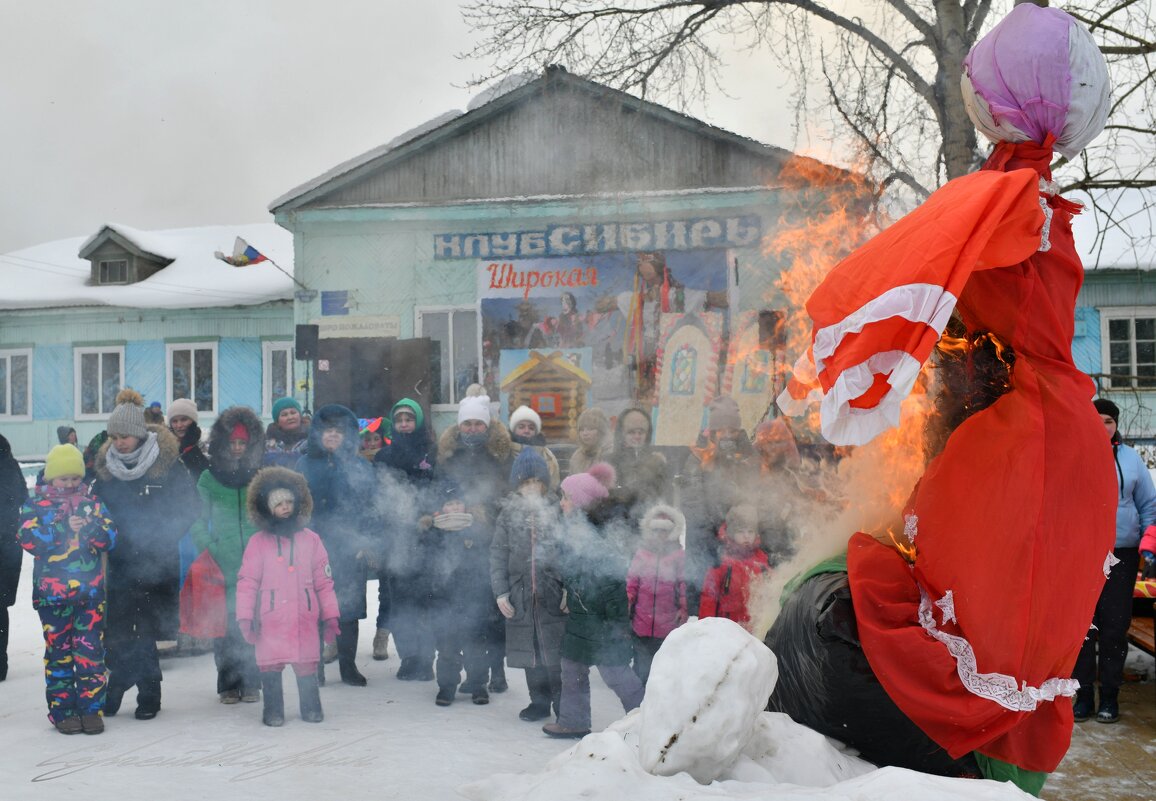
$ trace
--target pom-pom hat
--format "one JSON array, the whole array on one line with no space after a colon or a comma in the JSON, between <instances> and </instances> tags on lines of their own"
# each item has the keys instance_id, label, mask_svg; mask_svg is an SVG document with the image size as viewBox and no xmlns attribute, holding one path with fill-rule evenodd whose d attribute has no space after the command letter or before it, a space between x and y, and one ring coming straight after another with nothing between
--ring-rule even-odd
<instances>
[{"instance_id":1,"label":"pom-pom hat","mask_svg":"<svg viewBox=\"0 0 1156 801\"><path fill-rule=\"evenodd\" d=\"M144 404L142 396L132 388L125 388L118 393L115 400L117 404L110 414L106 428L110 436L115 435L136 437L143 440L148 434L144 413Z\"/></svg>"},{"instance_id":2,"label":"pom-pom hat","mask_svg":"<svg viewBox=\"0 0 1156 801\"><path fill-rule=\"evenodd\" d=\"M616 475L613 467L606 463L596 463L589 468L588 472L575 474L568 477L561 482L561 489L578 508L585 510L598 501L608 497L610 488L614 486L616 479Z\"/></svg>"}]
</instances>

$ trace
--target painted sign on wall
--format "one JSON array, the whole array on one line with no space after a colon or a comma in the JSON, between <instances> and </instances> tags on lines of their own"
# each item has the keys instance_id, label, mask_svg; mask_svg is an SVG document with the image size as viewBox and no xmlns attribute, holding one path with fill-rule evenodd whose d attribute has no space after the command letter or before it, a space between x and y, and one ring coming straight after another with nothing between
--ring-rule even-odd
<instances>
[{"instance_id":1,"label":"painted sign on wall","mask_svg":"<svg viewBox=\"0 0 1156 801\"><path fill-rule=\"evenodd\" d=\"M618 222L550 225L540 230L487 233L443 233L434 235L434 259L517 259L587 255L644 251L680 251L748 247L757 243L761 235L761 218L754 214L664 221Z\"/></svg>"}]
</instances>

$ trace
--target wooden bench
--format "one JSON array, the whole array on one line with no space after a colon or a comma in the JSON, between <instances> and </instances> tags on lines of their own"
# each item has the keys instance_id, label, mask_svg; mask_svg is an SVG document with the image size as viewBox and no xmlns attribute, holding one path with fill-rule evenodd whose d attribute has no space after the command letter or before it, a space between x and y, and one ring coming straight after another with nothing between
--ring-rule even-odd
<instances>
[{"instance_id":1,"label":"wooden bench","mask_svg":"<svg viewBox=\"0 0 1156 801\"><path fill-rule=\"evenodd\" d=\"M1133 645L1151 655L1156 656L1156 643L1154 643L1154 617L1133 617L1128 633L1128 639Z\"/></svg>"}]
</instances>

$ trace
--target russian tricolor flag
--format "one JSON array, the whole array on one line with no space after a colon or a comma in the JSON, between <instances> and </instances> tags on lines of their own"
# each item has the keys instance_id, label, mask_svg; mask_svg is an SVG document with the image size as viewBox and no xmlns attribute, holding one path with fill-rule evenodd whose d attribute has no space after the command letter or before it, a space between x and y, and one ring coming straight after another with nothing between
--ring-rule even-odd
<instances>
[{"instance_id":1,"label":"russian tricolor flag","mask_svg":"<svg viewBox=\"0 0 1156 801\"><path fill-rule=\"evenodd\" d=\"M235 243L232 255L228 256L219 250L214 253L215 257L235 267L244 267L267 260L266 256L250 245L243 238L237 237Z\"/></svg>"}]
</instances>

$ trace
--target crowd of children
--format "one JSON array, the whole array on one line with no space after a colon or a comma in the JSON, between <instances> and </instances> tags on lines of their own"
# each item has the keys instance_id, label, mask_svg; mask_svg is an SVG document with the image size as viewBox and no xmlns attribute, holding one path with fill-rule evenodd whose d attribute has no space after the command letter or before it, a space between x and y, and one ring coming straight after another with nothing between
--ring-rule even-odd
<instances>
[{"instance_id":1,"label":"crowd of children","mask_svg":"<svg viewBox=\"0 0 1156 801\"><path fill-rule=\"evenodd\" d=\"M750 583L771 566L760 545L756 508L736 504L718 528L721 561L703 576L687 576L685 516L671 504L665 458L650 445L649 418L634 408L619 416L612 440L610 419L593 409L579 419L579 440L566 479L543 435L541 417L524 405L511 412L509 429L493 417L489 398L475 390L460 402L457 424L435 439L419 403L405 398L368 427L343 406L325 406L308 420L292 398L278 401L268 430L246 406L224 409L213 424L207 447L191 464L184 440L196 424L197 410L185 400L169 409L181 432L149 422L139 394L119 395L105 442L94 459L96 482L90 490L83 455L72 443L54 447L35 491L21 510L18 543L35 557L34 604L43 622L48 718L61 733L100 733L128 687L138 685L136 718L147 721L160 710L160 671L155 642L168 634L167 618L149 605L168 602L179 537L186 535L195 555L180 594L182 631L212 641L221 704L264 701L262 720L268 727L285 724L282 672L293 666L303 721L322 721L323 646L334 646L344 684L368 685L356 664L359 620L367 616L366 580L380 579L374 657L385 659L391 631L401 662L398 679L437 682L436 705L449 707L461 693L480 705L507 688L505 666L525 670L530 702L518 715L554 737L580 737L591 731L590 670L594 667L628 712L641 704L652 659L666 637L692 614L726 616L746 625ZM119 637L103 631L109 605L121 609ZM616 472L615 464L647 471Z\"/></svg>"}]
</instances>

